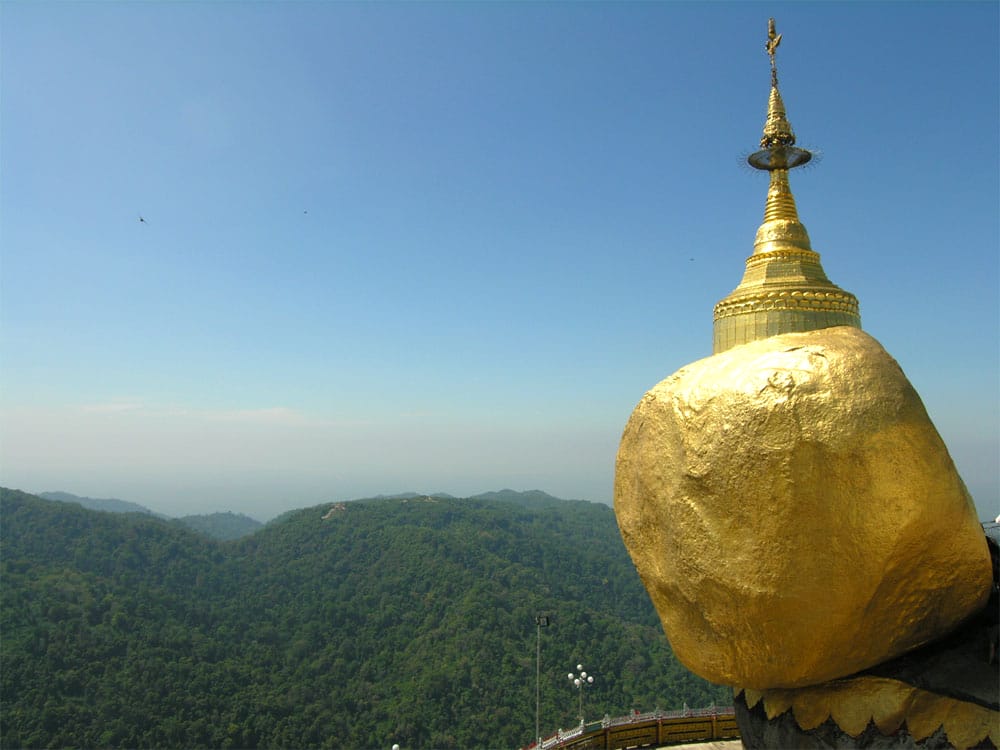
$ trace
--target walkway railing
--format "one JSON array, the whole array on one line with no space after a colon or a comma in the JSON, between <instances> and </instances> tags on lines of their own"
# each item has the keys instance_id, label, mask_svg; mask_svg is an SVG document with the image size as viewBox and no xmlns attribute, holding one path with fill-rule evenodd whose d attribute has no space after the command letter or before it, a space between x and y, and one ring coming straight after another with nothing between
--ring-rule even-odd
<instances>
[{"instance_id":1,"label":"walkway railing","mask_svg":"<svg viewBox=\"0 0 1000 750\"><path fill-rule=\"evenodd\" d=\"M711 706L706 708L665 711L639 712L613 718L606 715L601 721L584 724L569 730L560 730L536 743L532 743L521 750L552 750L556 748L580 748L611 750L648 747L675 742L739 738L733 707L721 707Z\"/></svg>"}]
</instances>

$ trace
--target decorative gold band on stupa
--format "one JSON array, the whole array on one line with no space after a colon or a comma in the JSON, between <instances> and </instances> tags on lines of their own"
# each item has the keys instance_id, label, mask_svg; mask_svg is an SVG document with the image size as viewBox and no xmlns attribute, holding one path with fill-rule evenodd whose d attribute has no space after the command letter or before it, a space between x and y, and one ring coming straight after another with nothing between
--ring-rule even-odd
<instances>
[{"instance_id":1,"label":"decorative gold band on stupa","mask_svg":"<svg viewBox=\"0 0 1000 750\"><path fill-rule=\"evenodd\" d=\"M812 153L795 146L795 138L778 87L774 54L782 37L776 34L771 18L766 48L771 60L771 91L760 150L747 158L752 167L770 172L770 181L763 221L756 234L753 254L747 260L743 278L738 287L715 306L713 350L718 353L737 345L783 333L806 331L842 325L861 328L857 297L830 282L821 266L819 253L813 252L806 228L800 221L788 178L788 171L809 161Z\"/></svg>"}]
</instances>

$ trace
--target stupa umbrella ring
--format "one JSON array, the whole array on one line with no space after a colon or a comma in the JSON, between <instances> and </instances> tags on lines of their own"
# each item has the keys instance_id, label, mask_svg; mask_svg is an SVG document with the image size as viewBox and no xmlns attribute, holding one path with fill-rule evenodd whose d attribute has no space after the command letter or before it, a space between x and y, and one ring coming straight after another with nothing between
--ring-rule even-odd
<instances>
[{"instance_id":1,"label":"stupa umbrella ring","mask_svg":"<svg viewBox=\"0 0 1000 750\"><path fill-rule=\"evenodd\" d=\"M759 170L770 171L782 169L792 169L804 165L811 160L813 154L809 151L793 145L779 145L760 150L748 156L747 161L753 167Z\"/></svg>"}]
</instances>

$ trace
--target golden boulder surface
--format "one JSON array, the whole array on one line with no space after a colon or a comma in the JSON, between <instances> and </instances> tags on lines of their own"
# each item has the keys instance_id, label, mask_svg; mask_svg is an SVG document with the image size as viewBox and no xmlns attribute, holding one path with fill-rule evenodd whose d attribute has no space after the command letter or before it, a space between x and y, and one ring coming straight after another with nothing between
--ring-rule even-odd
<instances>
[{"instance_id":1,"label":"golden boulder surface","mask_svg":"<svg viewBox=\"0 0 1000 750\"><path fill-rule=\"evenodd\" d=\"M652 599L676 655L691 670L712 682L762 690L806 686L853 674L943 635L986 603L991 579L989 552L970 497L920 399L898 365L873 337L854 327L837 327L779 335L745 344L688 365L652 388L636 407L623 433L616 464L614 507L624 542Z\"/></svg>"}]
</instances>

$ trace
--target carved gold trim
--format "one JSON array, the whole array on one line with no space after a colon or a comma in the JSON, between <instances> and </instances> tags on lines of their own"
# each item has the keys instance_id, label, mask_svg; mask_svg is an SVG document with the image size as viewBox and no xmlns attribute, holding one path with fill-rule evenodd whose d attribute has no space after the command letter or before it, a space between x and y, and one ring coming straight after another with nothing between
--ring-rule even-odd
<instances>
[{"instance_id":1,"label":"carved gold trim","mask_svg":"<svg viewBox=\"0 0 1000 750\"><path fill-rule=\"evenodd\" d=\"M738 697L741 692L748 707L752 708L763 700L766 716L771 720L791 709L799 727L807 731L814 729L829 718L833 719L841 730L853 737L859 736L872 720L882 734L891 735L904 725L915 741L922 741L941 727L956 750L966 750L988 738L996 745L1000 744L1000 713L976 704L921 690L900 681L877 677L861 677L851 679L837 680L816 686L798 689L761 691L737 688L733 691Z\"/></svg>"},{"instance_id":2,"label":"carved gold trim","mask_svg":"<svg viewBox=\"0 0 1000 750\"><path fill-rule=\"evenodd\" d=\"M772 311L822 312L845 313L859 317L859 306L856 297L848 293L796 291L788 292L784 291L780 292L771 291L724 299L715 305L714 312L715 320L736 315Z\"/></svg>"},{"instance_id":3,"label":"carved gold trim","mask_svg":"<svg viewBox=\"0 0 1000 750\"><path fill-rule=\"evenodd\" d=\"M820 254L812 250L790 249L781 249L750 255L746 260L746 264L747 268L752 268L772 262L783 261L798 261L810 263L819 263L820 259Z\"/></svg>"}]
</instances>

